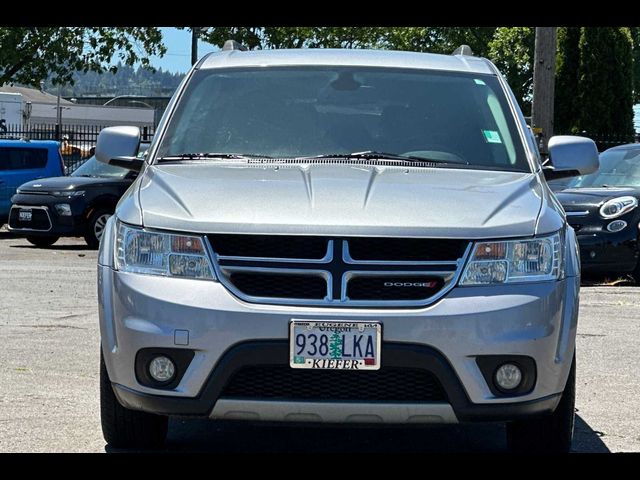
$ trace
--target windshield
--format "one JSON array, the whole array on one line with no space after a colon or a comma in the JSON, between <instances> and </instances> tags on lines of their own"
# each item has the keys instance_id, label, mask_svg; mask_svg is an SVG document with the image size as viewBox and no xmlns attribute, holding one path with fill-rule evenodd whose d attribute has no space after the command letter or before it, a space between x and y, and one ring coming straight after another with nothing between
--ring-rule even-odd
<instances>
[{"instance_id":1,"label":"windshield","mask_svg":"<svg viewBox=\"0 0 640 480\"><path fill-rule=\"evenodd\" d=\"M600 164L599 170L589 175L578 177L570 184L570 188L593 187L626 186L640 187L640 147L633 148L610 150L603 152L599 157Z\"/></svg>"},{"instance_id":2,"label":"windshield","mask_svg":"<svg viewBox=\"0 0 640 480\"><path fill-rule=\"evenodd\" d=\"M110 165L99 161L93 155L69 175L71 176L83 176L100 177L123 178L131 171L120 167Z\"/></svg>"},{"instance_id":3,"label":"windshield","mask_svg":"<svg viewBox=\"0 0 640 480\"><path fill-rule=\"evenodd\" d=\"M157 153L158 158L210 152L287 158L354 153L366 151L383 152L460 164L509 170L530 171L512 114L497 77L491 75L383 68L343 67L271 67L267 68L200 70L194 74L169 124Z\"/></svg>"}]
</instances>

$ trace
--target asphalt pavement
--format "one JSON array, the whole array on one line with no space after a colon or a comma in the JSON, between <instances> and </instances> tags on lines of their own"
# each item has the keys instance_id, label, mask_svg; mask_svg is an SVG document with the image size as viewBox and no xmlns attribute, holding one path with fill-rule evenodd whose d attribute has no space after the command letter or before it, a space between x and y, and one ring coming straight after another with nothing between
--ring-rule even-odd
<instances>
[{"instance_id":1,"label":"asphalt pavement","mask_svg":"<svg viewBox=\"0 0 640 480\"><path fill-rule=\"evenodd\" d=\"M48 249L38 249L0 229L0 452L98 452L113 451L104 442L100 429L98 388L99 348L96 283L96 251L88 250L82 239L63 239ZM577 452L607 452L640 451L640 288L628 286L582 288L577 353L577 420L573 448ZM504 427L498 424L419 428L290 427L216 423L203 420L171 420L167 448L172 451L259 452L482 452L506 450Z\"/></svg>"}]
</instances>

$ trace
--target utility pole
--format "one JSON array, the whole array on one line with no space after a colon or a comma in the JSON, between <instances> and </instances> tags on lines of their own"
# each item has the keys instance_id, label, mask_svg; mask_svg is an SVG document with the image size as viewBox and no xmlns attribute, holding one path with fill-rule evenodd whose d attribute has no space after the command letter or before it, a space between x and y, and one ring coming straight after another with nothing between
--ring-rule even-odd
<instances>
[{"instance_id":1,"label":"utility pole","mask_svg":"<svg viewBox=\"0 0 640 480\"><path fill-rule=\"evenodd\" d=\"M191 28L192 32L191 55L191 64L193 65L197 62L198 58L198 40L200 27L193 27Z\"/></svg>"},{"instance_id":2,"label":"utility pole","mask_svg":"<svg viewBox=\"0 0 640 480\"><path fill-rule=\"evenodd\" d=\"M532 119L532 128L538 139L541 153L546 154L548 141L554 132L554 97L557 31L557 27L536 27L535 38L535 48L533 82Z\"/></svg>"},{"instance_id":3,"label":"utility pole","mask_svg":"<svg viewBox=\"0 0 640 480\"><path fill-rule=\"evenodd\" d=\"M61 137L62 109L61 104L60 106L61 100L61 93L62 87L60 84L58 87L56 107L56 126L55 131L56 141L60 141Z\"/></svg>"}]
</instances>

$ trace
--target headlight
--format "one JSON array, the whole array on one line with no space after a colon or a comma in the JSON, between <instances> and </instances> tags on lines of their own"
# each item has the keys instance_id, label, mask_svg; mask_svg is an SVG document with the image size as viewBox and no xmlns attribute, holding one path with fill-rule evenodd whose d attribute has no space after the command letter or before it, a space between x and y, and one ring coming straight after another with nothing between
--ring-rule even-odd
<instances>
[{"instance_id":1,"label":"headlight","mask_svg":"<svg viewBox=\"0 0 640 480\"><path fill-rule=\"evenodd\" d=\"M636 197L630 196L624 196L606 201L600 209L600 215L606 219L616 218L632 210L638 206L638 201Z\"/></svg>"},{"instance_id":2,"label":"headlight","mask_svg":"<svg viewBox=\"0 0 640 480\"><path fill-rule=\"evenodd\" d=\"M536 281L555 280L561 277L563 272L562 257L562 242L560 232L550 236L530 239L476 243L471 256L464 270L460 283L462 285L482 285L512 283Z\"/></svg>"},{"instance_id":3,"label":"headlight","mask_svg":"<svg viewBox=\"0 0 640 480\"><path fill-rule=\"evenodd\" d=\"M115 257L116 269L126 272L175 277L210 280L215 280L212 267L201 237L152 232L137 228L133 228L118 221L117 226L116 248Z\"/></svg>"}]
</instances>

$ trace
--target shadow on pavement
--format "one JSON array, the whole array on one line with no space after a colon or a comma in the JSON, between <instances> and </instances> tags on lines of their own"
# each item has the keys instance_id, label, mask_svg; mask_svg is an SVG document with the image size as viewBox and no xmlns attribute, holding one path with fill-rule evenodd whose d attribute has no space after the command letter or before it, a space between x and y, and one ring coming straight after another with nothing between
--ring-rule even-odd
<instances>
[{"instance_id":1,"label":"shadow on pavement","mask_svg":"<svg viewBox=\"0 0 640 480\"><path fill-rule=\"evenodd\" d=\"M431 452L435 453L454 452L505 452L504 426L497 424L489 425L439 426L406 428L398 427L361 427L357 428L337 426L275 426L244 423L226 423L195 419L171 419L169 426L169 432L165 451L173 452L251 453L408 453ZM120 452L124 451L105 446L107 452Z\"/></svg>"},{"instance_id":2,"label":"shadow on pavement","mask_svg":"<svg viewBox=\"0 0 640 480\"><path fill-rule=\"evenodd\" d=\"M580 415L576 414L575 419L574 433L572 449L573 452L590 453L610 453L609 449L601 439L604 435L603 433L592 429L581 417Z\"/></svg>"},{"instance_id":3,"label":"shadow on pavement","mask_svg":"<svg viewBox=\"0 0 640 480\"><path fill-rule=\"evenodd\" d=\"M493 453L508 452L504 425L500 424L412 427L366 427L326 426L280 426L219 422L196 419L171 419L165 452L249 453ZM600 438L601 434L588 426L581 417L577 415L572 452L604 453L610 451ZM105 452L114 453L127 451L105 446Z\"/></svg>"}]
</instances>

